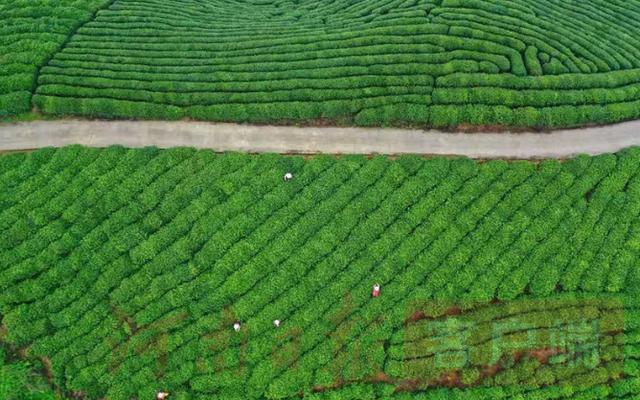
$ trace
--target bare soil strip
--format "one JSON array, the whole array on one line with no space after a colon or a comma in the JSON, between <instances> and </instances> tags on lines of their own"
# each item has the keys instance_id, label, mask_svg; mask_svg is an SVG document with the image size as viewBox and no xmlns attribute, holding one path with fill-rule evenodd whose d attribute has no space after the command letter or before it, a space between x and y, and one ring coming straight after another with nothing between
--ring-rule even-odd
<instances>
[{"instance_id":1,"label":"bare soil strip","mask_svg":"<svg viewBox=\"0 0 640 400\"><path fill-rule=\"evenodd\" d=\"M176 122L154 121L110 121L60 120L0 124L0 151L26 150L52 146L57 147L73 144L100 147L115 145L130 147L156 146L162 148L181 146L212 149L218 151L239 151L255 153L268 152L306 154L326 153L331 154L385 154L458 155L481 159L501 158L506 159L532 159L565 158L581 154L598 154L615 152L627 147L640 145L640 121L634 121L608 126L556 131L549 133L532 132L528 133L449 133L431 130L370 128L267 126L181 121Z\"/></svg>"}]
</instances>

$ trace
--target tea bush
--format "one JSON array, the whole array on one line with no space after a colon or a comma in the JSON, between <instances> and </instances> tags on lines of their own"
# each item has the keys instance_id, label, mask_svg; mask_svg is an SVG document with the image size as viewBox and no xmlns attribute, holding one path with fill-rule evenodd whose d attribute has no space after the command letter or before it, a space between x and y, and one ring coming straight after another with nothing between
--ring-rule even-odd
<instances>
[{"instance_id":1,"label":"tea bush","mask_svg":"<svg viewBox=\"0 0 640 400\"><path fill-rule=\"evenodd\" d=\"M90 0L37 1L11 0L0 6L6 40L0 41L0 115L15 114L33 107L49 114L106 118L193 119L263 123L332 121L344 124L371 125L412 125L448 128L463 125L496 125L533 128L552 128L621 121L640 117L640 0L562 2L554 0L483 1L479 0L339 0L328 3L316 0L230 1Z\"/></svg>"},{"instance_id":2,"label":"tea bush","mask_svg":"<svg viewBox=\"0 0 640 400\"><path fill-rule=\"evenodd\" d=\"M83 24L93 18L94 11L113 1L107 0L63 0L59 1L37 0L4 0L0 6L0 19L2 23L0 45L0 117L26 112L31 109L31 97L35 87L39 69L47 63L54 53L62 48L71 34Z\"/></svg>"},{"instance_id":3,"label":"tea bush","mask_svg":"<svg viewBox=\"0 0 640 400\"><path fill-rule=\"evenodd\" d=\"M74 146L0 155L0 341L28 359L48 362L52 381L62 393L117 400L152 398L157 390L169 390L176 399L279 399L283 398L398 399L515 399L632 398L640 393L639 347L640 149L630 149L616 154L539 162L473 161L462 158L315 156L250 155L189 149L97 149ZM381 297L371 298L374 283L382 284ZM231 328L236 320L242 324L239 333ZM289 182L282 180L287 171L294 175Z\"/></svg>"}]
</instances>

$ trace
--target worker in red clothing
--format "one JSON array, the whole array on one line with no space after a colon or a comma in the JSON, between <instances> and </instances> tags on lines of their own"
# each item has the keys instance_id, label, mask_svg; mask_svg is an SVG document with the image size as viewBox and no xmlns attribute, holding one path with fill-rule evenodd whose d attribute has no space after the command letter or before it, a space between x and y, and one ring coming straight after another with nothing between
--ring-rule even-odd
<instances>
[{"instance_id":1,"label":"worker in red clothing","mask_svg":"<svg viewBox=\"0 0 640 400\"><path fill-rule=\"evenodd\" d=\"M380 296L380 290L381 288L379 284L377 283L373 285L372 292L372 297L374 297L376 298Z\"/></svg>"}]
</instances>

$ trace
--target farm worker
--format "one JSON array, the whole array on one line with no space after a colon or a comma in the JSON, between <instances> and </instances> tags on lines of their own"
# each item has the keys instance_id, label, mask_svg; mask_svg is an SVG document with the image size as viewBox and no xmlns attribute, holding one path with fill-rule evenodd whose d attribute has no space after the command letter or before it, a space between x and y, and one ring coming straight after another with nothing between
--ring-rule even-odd
<instances>
[{"instance_id":1,"label":"farm worker","mask_svg":"<svg viewBox=\"0 0 640 400\"><path fill-rule=\"evenodd\" d=\"M273 321L274 326L277 328L280 326L281 321L278 319L277 319Z\"/></svg>"},{"instance_id":2,"label":"farm worker","mask_svg":"<svg viewBox=\"0 0 640 400\"><path fill-rule=\"evenodd\" d=\"M293 174L289 172L288 172L286 173L285 173L284 177L284 181L286 182L292 179L293 178Z\"/></svg>"},{"instance_id":3,"label":"farm worker","mask_svg":"<svg viewBox=\"0 0 640 400\"><path fill-rule=\"evenodd\" d=\"M372 293L372 297L379 297L380 295L380 289L381 289L380 285L376 283L376 284L373 285Z\"/></svg>"},{"instance_id":4,"label":"farm worker","mask_svg":"<svg viewBox=\"0 0 640 400\"><path fill-rule=\"evenodd\" d=\"M169 394L168 392L158 392L156 398L158 400L166 400L168 398Z\"/></svg>"},{"instance_id":5,"label":"farm worker","mask_svg":"<svg viewBox=\"0 0 640 400\"><path fill-rule=\"evenodd\" d=\"M239 332L241 327L241 326L239 322L235 322L233 325L233 328L235 332Z\"/></svg>"}]
</instances>

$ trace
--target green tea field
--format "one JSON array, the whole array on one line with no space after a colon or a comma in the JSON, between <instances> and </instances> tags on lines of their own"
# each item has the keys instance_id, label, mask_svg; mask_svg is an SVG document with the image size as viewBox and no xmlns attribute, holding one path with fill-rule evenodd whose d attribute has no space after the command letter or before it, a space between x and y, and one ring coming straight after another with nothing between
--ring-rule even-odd
<instances>
[{"instance_id":1,"label":"green tea field","mask_svg":"<svg viewBox=\"0 0 640 400\"><path fill-rule=\"evenodd\" d=\"M0 160L0 391L10 399L154 399L159 390L170 393L169 400L240 399L430 399L636 399L640 393L640 148L614 154L541 162L474 161L463 158L251 155L179 148L169 150L69 147L3 154ZM7 382L19 388L34 373L50 392L6 391ZM243 14L220 14L241 19Z\"/></svg>"},{"instance_id":2,"label":"green tea field","mask_svg":"<svg viewBox=\"0 0 640 400\"><path fill-rule=\"evenodd\" d=\"M59 51L68 40L70 35L82 25L92 19L94 12L108 4L108 0L63 0L59 1L37 0L4 0L0 5L0 19L2 23L0 39L0 117L25 112L31 110L31 99L40 67L46 65L55 52Z\"/></svg>"},{"instance_id":3,"label":"green tea field","mask_svg":"<svg viewBox=\"0 0 640 400\"><path fill-rule=\"evenodd\" d=\"M3 38L0 42L0 116L30 111L56 116L153 119L187 119L264 123L426 126L439 128L508 126L530 128L553 128L612 123L640 117L640 0L270 0L131 0L37 1L10 0L0 4Z\"/></svg>"}]
</instances>

